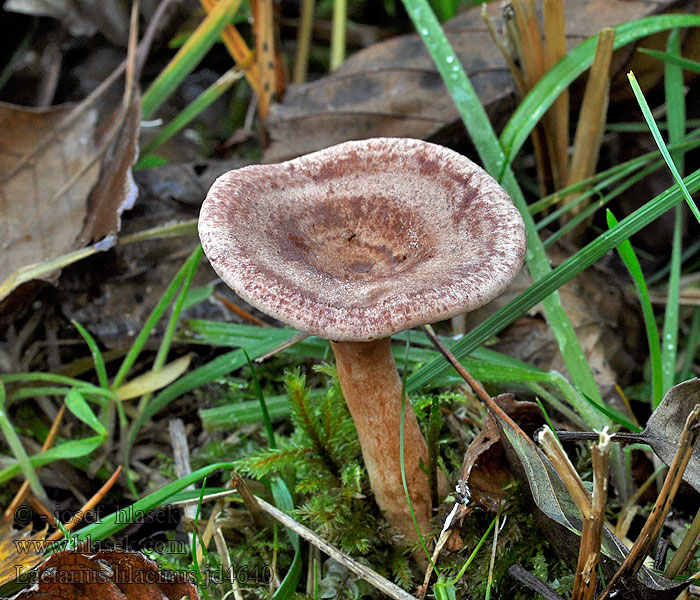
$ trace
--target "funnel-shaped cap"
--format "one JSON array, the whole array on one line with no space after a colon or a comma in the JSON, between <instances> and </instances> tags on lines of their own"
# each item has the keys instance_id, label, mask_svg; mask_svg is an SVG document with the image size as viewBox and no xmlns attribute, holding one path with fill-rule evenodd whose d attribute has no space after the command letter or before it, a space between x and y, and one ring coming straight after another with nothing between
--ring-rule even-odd
<instances>
[{"instance_id":1,"label":"funnel-shaped cap","mask_svg":"<svg viewBox=\"0 0 700 600\"><path fill-rule=\"evenodd\" d=\"M522 218L506 193L485 171L463 156L443 147L413 139L380 138L345 143L280 164L250 166L224 174L213 184L202 207L198 226L203 247L215 271L238 295L258 309L302 331L337 341L363 341L382 338L418 325L438 321L478 307L500 294L520 269L527 246Z\"/></svg>"}]
</instances>

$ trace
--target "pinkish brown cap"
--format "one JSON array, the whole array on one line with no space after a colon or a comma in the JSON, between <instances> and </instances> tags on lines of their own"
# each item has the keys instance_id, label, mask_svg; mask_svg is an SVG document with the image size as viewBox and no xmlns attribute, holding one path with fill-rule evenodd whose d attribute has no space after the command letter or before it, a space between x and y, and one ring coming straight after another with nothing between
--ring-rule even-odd
<instances>
[{"instance_id":1,"label":"pinkish brown cap","mask_svg":"<svg viewBox=\"0 0 700 600\"><path fill-rule=\"evenodd\" d=\"M415 139L379 138L347 142L279 164L250 166L221 175L211 187L200 211L199 232L204 251L221 279L249 304L303 332L338 341L365 341L382 338L419 325L435 322L479 307L501 293L519 271L527 248L523 219L504 190L486 172L464 156L440 146Z\"/></svg>"}]
</instances>

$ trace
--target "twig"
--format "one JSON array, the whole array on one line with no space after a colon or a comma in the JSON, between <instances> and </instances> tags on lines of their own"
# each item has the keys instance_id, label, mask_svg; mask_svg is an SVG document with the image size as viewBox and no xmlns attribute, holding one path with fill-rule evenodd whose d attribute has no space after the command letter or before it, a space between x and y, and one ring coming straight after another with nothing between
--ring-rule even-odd
<instances>
[{"instance_id":1,"label":"twig","mask_svg":"<svg viewBox=\"0 0 700 600\"><path fill-rule=\"evenodd\" d=\"M45 452L52 447L57 435L66 407L64 403L60 408L42 445L41 452ZM15 512L17 508L23 501L29 489L29 482L25 480L20 487L12 501L4 513L3 520L14 518Z\"/></svg>"},{"instance_id":2,"label":"twig","mask_svg":"<svg viewBox=\"0 0 700 600\"><path fill-rule=\"evenodd\" d=\"M301 2L300 15L297 36L297 46L294 67L294 73L293 77L294 83L302 83L306 80L311 43L314 12L315 0L304 0Z\"/></svg>"},{"instance_id":3,"label":"twig","mask_svg":"<svg viewBox=\"0 0 700 600\"><path fill-rule=\"evenodd\" d=\"M259 528L266 526L266 520L257 502L255 496L251 491L243 479L239 474L234 472L231 476L231 484L232 488L238 491L255 524Z\"/></svg>"},{"instance_id":4,"label":"twig","mask_svg":"<svg viewBox=\"0 0 700 600\"><path fill-rule=\"evenodd\" d=\"M599 562L602 534L605 517L605 508L607 500L610 444L610 437L605 428L600 434L599 442L592 446L593 491L589 514L584 516L578 561L572 595L572 600L594 600L597 574L597 566Z\"/></svg>"},{"instance_id":5,"label":"twig","mask_svg":"<svg viewBox=\"0 0 700 600\"><path fill-rule=\"evenodd\" d=\"M188 475L192 472L191 467L189 451L184 423L181 419L171 419L168 423L168 430L173 452L176 474L178 478L182 478ZM183 514L186 518L195 519L196 515L196 506L189 505L184 508ZM190 484L184 490L195 490L194 484Z\"/></svg>"},{"instance_id":6,"label":"twig","mask_svg":"<svg viewBox=\"0 0 700 600\"><path fill-rule=\"evenodd\" d=\"M309 334L303 333L299 333L286 340L271 350L256 358L254 362L261 363L281 352L310 337Z\"/></svg>"},{"instance_id":7,"label":"twig","mask_svg":"<svg viewBox=\"0 0 700 600\"><path fill-rule=\"evenodd\" d=\"M107 481L74 515L64 526L66 530L70 531L83 520L96 505L100 502L115 483L121 472L121 466L118 466L114 473ZM50 541L57 541L63 536L63 532L59 529L52 534L48 539Z\"/></svg>"},{"instance_id":8,"label":"twig","mask_svg":"<svg viewBox=\"0 0 700 600\"><path fill-rule=\"evenodd\" d=\"M699 509L693 520L682 541L672 559L669 563L663 575L668 579L672 579L680 572L682 572L694 555L697 545L697 541L700 536L700 511Z\"/></svg>"},{"instance_id":9,"label":"twig","mask_svg":"<svg viewBox=\"0 0 700 600\"><path fill-rule=\"evenodd\" d=\"M659 534L681 481L684 472L700 435L700 404L697 404L687 417L679 442L679 448L674 458L656 502L636 541L625 560L609 583L599 600L610 600L629 578L634 577L641 567L649 548Z\"/></svg>"},{"instance_id":10,"label":"twig","mask_svg":"<svg viewBox=\"0 0 700 600\"><path fill-rule=\"evenodd\" d=\"M220 302L230 311L249 323L263 327L272 327L270 324L260 319L223 296L215 292L213 294L214 298Z\"/></svg>"},{"instance_id":11,"label":"twig","mask_svg":"<svg viewBox=\"0 0 700 600\"><path fill-rule=\"evenodd\" d=\"M326 554L340 563L382 592L395 600L417 600L416 598L398 586L352 558L328 543L311 530L293 519L283 512L259 497L256 497L257 502L262 510L321 550Z\"/></svg>"},{"instance_id":12,"label":"twig","mask_svg":"<svg viewBox=\"0 0 700 600\"><path fill-rule=\"evenodd\" d=\"M513 564L508 570L509 574L527 587L547 600L565 600L561 596L556 593L552 588L518 564Z\"/></svg>"}]
</instances>

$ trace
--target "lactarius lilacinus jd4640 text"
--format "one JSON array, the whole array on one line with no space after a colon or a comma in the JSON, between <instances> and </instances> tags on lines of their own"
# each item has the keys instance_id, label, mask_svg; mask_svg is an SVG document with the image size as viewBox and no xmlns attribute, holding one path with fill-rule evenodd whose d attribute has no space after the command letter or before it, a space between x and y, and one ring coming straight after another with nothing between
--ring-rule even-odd
<instances>
[{"instance_id":1,"label":"lactarius lilacinus jd4640 text","mask_svg":"<svg viewBox=\"0 0 700 600\"><path fill-rule=\"evenodd\" d=\"M301 331L331 340L343 393L355 424L372 490L386 520L411 539L416 537L402 486L399 455L399 441L402 386L390 348L390 335L419 325L439 321L481 306L502 292L521 267L527 243L522 219L505 192L486 172L466 158L446 148L418 140L382 138L348 142L280 164L250 166L224 174L212 185L200 213L199 231L205 253L224 282L251 305ZM426 445L410 403L406 400L404 461L409 493L421 532L429 530L430 500L427 477L419 465L421 459L427 464Z\"/></svg>"}]
</instances>

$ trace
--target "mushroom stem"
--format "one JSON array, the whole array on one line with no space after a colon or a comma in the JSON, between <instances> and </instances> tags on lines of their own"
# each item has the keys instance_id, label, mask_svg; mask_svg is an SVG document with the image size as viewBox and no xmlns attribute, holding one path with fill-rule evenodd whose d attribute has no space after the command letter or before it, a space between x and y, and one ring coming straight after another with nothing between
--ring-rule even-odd
<instances>
[{"instance_id":1,"label":"mushroom stem","mask_svg":"<svg viewBox=\"0 0 700 600\"><path fill-rule=\"evenodd\" d=\"M409 539L416 541L417 537L403 489L400 464L400 429L402 385L391 350L390 337L370 342L332 342L340 384L357 431L365 464L376 501L387 521ZM430 530L431 500L427 476L420 467L420 460L428 464L426 443L421 433L410 401L406 397L404 417L404 462L407 485L413 508L421 533L425 534ZM445 487L444 477L440 482Z\"/></svg>"}]
</instances>

